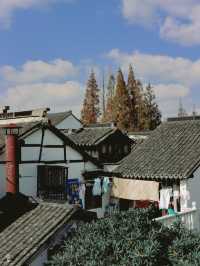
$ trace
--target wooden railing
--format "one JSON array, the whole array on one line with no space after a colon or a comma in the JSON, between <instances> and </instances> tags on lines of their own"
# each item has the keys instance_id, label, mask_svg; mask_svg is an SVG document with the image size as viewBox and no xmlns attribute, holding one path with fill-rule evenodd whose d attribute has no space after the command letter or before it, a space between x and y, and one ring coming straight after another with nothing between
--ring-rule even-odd
<instances>
[{"instance_id":1,"label":"wooden railing","mask_svg":"<svg viewBox=\"0 0 200 266\"><path fill-rule=\"evenodd\" d=\"M175 215L168 215L157 218L155 220L160 222L164 225L169 227L170 226L177 220L180 219L181 221L187 229L191 230L195 230L200 231L200 219L199 210L195 208L182 212L180 212Z\"/></svg>"}]
</instances>

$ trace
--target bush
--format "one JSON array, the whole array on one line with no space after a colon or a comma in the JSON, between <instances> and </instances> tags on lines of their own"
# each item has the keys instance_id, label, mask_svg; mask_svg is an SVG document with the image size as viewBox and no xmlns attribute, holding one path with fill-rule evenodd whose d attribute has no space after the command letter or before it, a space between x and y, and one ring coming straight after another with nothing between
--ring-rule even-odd
<instances>
[{"instance_id":1,"label":"bush","mask_svg":"<svg viewBox=\"0 0 200 266\"><path fill-rule=\"evenodd\" d=\"M55 256L49 265L90 266L112 266L116 265L118 266L133 265L142 266L146 265L150 266L179 265L200 265L200 236L186 230L179 222L173 225L170 229L157 222L152 220L155 214L152 209L135 209L130 211L118 213L111 217L99 220L88 224L84 224L79 227L72 236L67 239L61 252Z\"/></svg>"}]
</instances>

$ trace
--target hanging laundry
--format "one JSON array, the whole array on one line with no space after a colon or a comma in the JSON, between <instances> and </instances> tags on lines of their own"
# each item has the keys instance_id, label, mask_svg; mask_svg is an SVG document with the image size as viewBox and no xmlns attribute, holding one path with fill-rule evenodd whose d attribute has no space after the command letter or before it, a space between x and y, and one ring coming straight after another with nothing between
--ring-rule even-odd
<instances>
[{"instance_id":1,"label":"hanging laundry","mask_svg":"<svg viewBox=\"0 0 200 266\"><path fill-rule=\"evenodd\" d=\"M85 195L86 189L85 184L80 184L79 189L79 197L81 201L82 205L81 203L83 209L84 207L85 209Z\"/></svg>"},{"instance_id":2,"label":"hanging laundry","mask_svg":"<svg viewBox=\"0 0 200 266\"><path fill-rule=\"evenodd\" d=\"M168 209L168 208L170 201L170 197L174 196L173 195L172 192L172 188L164 188L166 189L161 189L160 192L160 196L159 209Z\"/></svg>"},{"instance_id":3,"label":"hanging laundry","mask_svg":"<svg viewBox=\"0 0 200 266\"><path fill-rule=\"evenodd\" d=\"M96 178L94 181L94 183L92 191L93 196L100 196L102 191L101 186L101 179L100 178Z\"/></svg>"},{"instance_id":4,"label":"hanging laundry","mask_svg":"<svg viewBox=\"0 0 200 266\"><path fill-rule=\"evenodd\" d=\"M85 197L85 193L86 189L85 184L80 184L79 189L79 196L80 198L84 198Z\"/></svg>"},{"instance_id":5,"label":"hanging laundry","mask_svg":"<svg viewBox=\"0 0 200 266\"><path fill-rule=\"evenodd\" d=\"M107 193L109 190L110 185L110 181L108 177L104 177L103 182L102 191L103 193Z\"/></svg>"},{"instance_id":6,"label":"hanging laundry","mask_svg":"<svg viewBox=\"0 0 200 266\"><path fill-rule=\"evenodd\" d=\"M183 190L181 193L181 198L184 200L190 200L190 192L187 190Z\"/></svg>"},{"instance_id":7,"label":"hanging laundry","mask_svg":"<svg viewBox=\"0 0 200 266\"><path fill-rule=\"evenodd\" d=\"M179 191L178 190L174 190L173 193L173 195L174 199L178 199L180 195Z\"/></svg>"}]
</instances>

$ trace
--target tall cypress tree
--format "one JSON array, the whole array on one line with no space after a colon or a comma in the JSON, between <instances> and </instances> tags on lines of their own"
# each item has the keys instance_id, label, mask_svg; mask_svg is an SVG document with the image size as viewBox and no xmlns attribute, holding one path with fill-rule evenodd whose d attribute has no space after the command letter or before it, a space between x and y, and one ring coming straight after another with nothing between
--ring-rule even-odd
<instances>
[{"instance_id":1,"label":"tall cypress tree","mask_svg":"<svg viewBox=\"0 0 200 266\"><path fill-rule=\"evenodd\" d=\"M134 130L139 130L141 126L140 124L142 117L142 102L143 98L142 97L142 88L141 83L137 80L135 78L134 72L132 67L133 66L129 65L129 69L127 86L128 92L130 96L131 110L131 122L130 120L131 128Z\"/></svg>"},{"instance_id":2,"label":"tall cypress tree","mask_svg":"<svg viewBox=\"0 0 200 266\"><path fill-rule=\"evenodd\" d=\"M147 86L144 94L145 112L145 128L151 130L155 129L161 122L161 113L155 100L156 99L155 94L151 85L152 84L148 84L148 86Z\"/></svg>"},{"instance_id":3,"label":"tall cypress tree","mask_svg":"<svg viewBox=\"0 0 200 266\"><path fill-rule=\"evenodd\" d=\"M104 122L113 122L114 118L113 102L114 100L115 84L115 78L112 73L109 77L107 89L107 93L106 108L104 116L102 120Z\"/></svg>"},{"instance_id":4,"label":"tall cypress tree","mask_svg":"<svg viewBox=\"0 0 200 266\"><path fill-rule=\"evenodd\" d=\"M113 106L115 122L117 122L117 126L121 129L124 130L128 130L130 127L131 107L130 109L130 99L127 88L126 89L126 84L124 80L123 74L121 70L120 68L117 75L116 92L114 97Z\"/></svg>"},{"instance_id":5,"label":"tall cypress tree","mask_svg":"<svg viewBox=\"0 0 200 266\"><path fill-rule=\"evenodd\" d=\"M87 82L87 86L85 96L85 98L83 103L83 107L81 111L81 120L83 124L87 125L92 123L96 123L100 113L99 102L99 91L95 75L96 74L92 71Z\"/></svg>"}]
</instances>

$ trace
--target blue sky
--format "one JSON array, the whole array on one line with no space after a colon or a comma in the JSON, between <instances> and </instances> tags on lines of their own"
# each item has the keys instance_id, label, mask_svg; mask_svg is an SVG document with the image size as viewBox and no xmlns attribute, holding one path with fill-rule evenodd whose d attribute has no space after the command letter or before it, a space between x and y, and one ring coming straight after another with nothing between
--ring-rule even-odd
<instances>
[{"instance_id":1,"label":"blue sky","mask_svg":"<svg viewBox=\"0 0 200 266\"><path fill-rule=\"evenodd\" d=\"M197 111L200 111L200 96L199 92L200 78L200 58L199 54L200 38L200 4L198 0L93 0L0 0L0 72L1 104L9 105L18 110L49 105L52 111L57 111L71 109L77 114L79 114L88 73L91 68L95 69L100 85L102 70L115 72L120 65L126 75L129 63L133 64L137 78L141 79L144 84L149 82L153 84L158 101L164 117L176 114L180 97L189 113L195 104Z\"/></svg>"}]
</instances>

